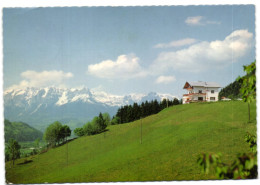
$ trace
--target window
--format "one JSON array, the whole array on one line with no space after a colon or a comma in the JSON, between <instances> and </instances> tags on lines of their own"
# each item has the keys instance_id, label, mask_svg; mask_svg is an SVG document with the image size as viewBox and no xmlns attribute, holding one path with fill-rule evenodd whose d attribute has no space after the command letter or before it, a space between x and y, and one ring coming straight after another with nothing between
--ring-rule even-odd
<instances>
[{"instance_id":1,"label":"window","mask_svg":"<svg viewBox=\"0 0 260 185\"><path fill-rule=\"evenodd\" d=\"M214 90L211 90L212 95L214 92Z\"/></svg>"},{"instance_id":2,"label":"window","mask_svg":"<svg viewBox=\"0 0 260 185\"><path fill-rule=\"evenodd\" d=\"M210 97L211 102L212 101L215 101L215 97Z\"/></svg>"},{"instance_id":3,"label":"window","mask_svg":"<svg viewBox=\"0 0 260 185\"><path fill-rule=\"evenodd\" d=\"M198 101L203 101L203 97L198 97Z\"/></svg>"},{"instance_id":4,"label":"window","mask_svg":"<svg viewBox=\"0 0 260 185\"><path fill-rule=\"evenodd\" d=\"M202 93L202 90L199 90L198 93Z\"/></svg>"}]
</instances>

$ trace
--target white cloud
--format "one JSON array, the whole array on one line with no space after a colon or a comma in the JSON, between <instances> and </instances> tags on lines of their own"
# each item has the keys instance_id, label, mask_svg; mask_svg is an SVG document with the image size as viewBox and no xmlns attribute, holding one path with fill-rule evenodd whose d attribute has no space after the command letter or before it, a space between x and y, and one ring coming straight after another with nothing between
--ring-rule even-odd
<instances>
[{"instance_id":1,"label":"white cloud","mask_svg":"<svg viewBox=\"0 0 260 185\"><path fill-rule=\"evenodd\" d=\"M190 45L196 42L198 40L191 38L185 38L185 39L174 41L173 41L169 43L160 43L154 46L154 48L166 48L175 47L179 47L187 45Z\"/></svg>"},{"instance_id":2,"label":"white cloud","mask_svg":"<svg viewBox=\"0 0 260 185\"><path fill-rule=\"evenodd\" d=\"M201 21L203 18L203 16L197 16L193 17L188 17L185 21L186 24L191 25L203 25L201 22Z\"/></svg>"},{"instance_id":3,"label":"white cloud","mask_svg":"<svg viewBox=\"0 0 260 185\"><path fill-rule=\"evenodd\" d=\"M188 48L170 52L164 52L160 53L156 60L152 65L150 70L155 71L153 72L161 73L170 69L187 71L196 72L202 71L211 68L222 67L236 61L247 54L249 50L252 46L252 42L253 34L245 30L236 30L225 38L224 40L218 40L210 42L205 41L192 45Z\"/></svg>"},{"instance_id":4,"label":"white cloud","mask_svg":"<svg viewBox=\"0 0 260 185\"><path fill-rule=\"evenodd\" d=\"M116 61L108 60L103 61L97 64L93 64L88 66L87 74L89 74L100 78L111 79L129 79L138 77L142 77L147 75L146 71L139 65L139 58L134 55L119 55Z\"/></svg>"},{"instance_id":5,"label":"white cloud","mask_svg":"<svg viewBox=\"0 0 260 185\"><path fill-rule=\"evenodd\" d=\"M185 21L186 24L192 26L196 26L210 24L221 24L221 22L213 21L209 20L208 21L206 17L202 16L196 16L192 17L188 17Z\"/></svg>"},{"instance_id":6,"label":"white cloud","mask_svg":"<svg viewBox=\"0 0 260 185\"><path fill-rule=\"evenodd\" d=\"M69 72L67 73L66 73L62 71L58 71L54 70L50 71L46 71L38 72L29 70L24 72L23 73L22 71L21 76L24 80L21 81L18 85L14 85L8 88L15 89L22 89L28 87L41 87L54 86L58 86L60 87L65 86L64 83L64 81L73 77L73 74Z\"/></svg>"},{"instance_id":7,"label":"white cloud","mask_svg":"<svg viewBox=\"0 0 260 185\"><path fill-rule=\"evenodd\" d=\"M160 84L168 84L177 80L176 79L174 76L160 76L156 79L155 83Z\"/></svg>"}]
</instances>

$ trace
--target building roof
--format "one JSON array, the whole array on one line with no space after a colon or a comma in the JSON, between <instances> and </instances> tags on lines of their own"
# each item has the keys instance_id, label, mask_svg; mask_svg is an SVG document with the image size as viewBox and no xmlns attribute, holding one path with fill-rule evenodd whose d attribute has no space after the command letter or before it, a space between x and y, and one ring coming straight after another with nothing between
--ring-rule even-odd
<instances>
[{"instance_id":1,"label":"building roof","mask_svg":"<svg viewBox=\"0 0 260 185\"><path fill-rule=\"evenodd\" d=\"M218 83L214 82L206 82L198 81L196 82L185 82L188 83L190 86L195 87L193 86L202 87L216 87L220 88L221 87Z\"/></svg>"}]
</instances>

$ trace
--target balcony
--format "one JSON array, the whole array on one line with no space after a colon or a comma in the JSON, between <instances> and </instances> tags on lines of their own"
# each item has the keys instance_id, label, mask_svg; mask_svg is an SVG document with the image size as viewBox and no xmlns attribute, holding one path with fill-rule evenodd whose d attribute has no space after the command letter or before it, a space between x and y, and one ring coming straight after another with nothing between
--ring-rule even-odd
<instances>
[{"instance_id":1,"label":"balcony","mask_svg":"<svg viewBox=\"0 0 260 185\"><path fill-rule=\"evenodd\" d=\"M206 102L206 100L187 100L186 103L193 103L202 102Z\"/></svg>"},{"instance_id":2,"label":"balcony","mask_svg":"<svg viewBox=\"0 0 260 185\"><path fill-rule=\"evenodd\" d=\"M188 96L201 95L203 96L204 95L205 97L206 93L191 93L189 94L183 94L183 96Z\"/></svg>"}]
</instances>

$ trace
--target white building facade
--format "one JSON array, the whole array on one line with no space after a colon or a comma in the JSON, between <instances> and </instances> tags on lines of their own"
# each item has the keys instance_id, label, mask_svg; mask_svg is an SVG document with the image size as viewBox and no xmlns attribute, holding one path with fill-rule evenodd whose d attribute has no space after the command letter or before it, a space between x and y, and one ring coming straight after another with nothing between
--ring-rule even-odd
<instances>
[{"instance_id":1,"label":"white building facade","mask_svg":"<svg viewBox=\"0 0 260 185\"><path fill-rule=\"evenodd\" d=\"M188 90L187 94L183 94L183 104L185 104L193 102L199 102L208 101L206 102L214 101L218 101L219 89L221 86L218 84L214 82L205 82L200 81L196 82L186 82L183 88L184 89Z\"/></svg>"}]
</instances>

